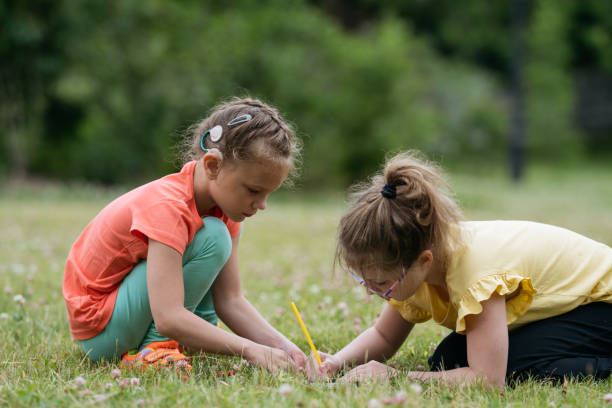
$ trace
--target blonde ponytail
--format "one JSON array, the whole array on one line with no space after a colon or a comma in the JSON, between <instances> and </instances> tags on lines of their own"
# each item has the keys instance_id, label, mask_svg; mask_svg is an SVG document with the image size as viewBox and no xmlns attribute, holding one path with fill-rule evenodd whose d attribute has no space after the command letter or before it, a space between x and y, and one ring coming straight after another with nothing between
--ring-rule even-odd
<instances>
[{"instance_id":1,"label":"blonde ponytail","mask_svg":"<svg viewBox=\"0 0 612 408\"><path fill-rule=\"evenodd\" d=\"M456 239L453 226L462 219L461 212L452 197L452 192L445 181L441 171L436 165L427 161L417 151L409 151L397 155L388 160L381 174L375 175L368 183L355 186L351 205L340 221L335 260L357 271L370 269L389 270L408 266L425 249L432 247L443 267L448 263L451 243Z\"/></svg>"}]
</instances>

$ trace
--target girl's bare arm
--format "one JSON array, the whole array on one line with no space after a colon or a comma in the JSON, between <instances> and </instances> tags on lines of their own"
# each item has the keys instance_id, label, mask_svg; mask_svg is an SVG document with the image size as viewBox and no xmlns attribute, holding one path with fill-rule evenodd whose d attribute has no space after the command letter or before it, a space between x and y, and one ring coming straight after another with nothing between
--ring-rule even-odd
<instances>
[{"instance_id":1,"label":"girl's bare arm","mask_svg":"<svg viewBox=\"0 0 612 408\"><path fill-rule=\"evenodd\" d=\"M237 255L239 236L232 238L232 251L229 259L212 286L213 296L216 312L223 322L233 331L240 336L247 338L257 343L285 350L299 366L304 367L307 357L290 341L267 322L244 296L241 290Z\"/></svg>"},{"instance_id":2,"label":"girl's bare arm","mask_svg":"<svg viewBox=\"0 0 612 408\"><path fill-rule=\"evenodd\" d=\"M193 349L216 353L242 356L251 362L272 370L289 367L290 363L286 353L280 350L260 345L253 341L218 328L202 319L184 308L184 288L182 270L182 259L181 254L171 247L150 239L147 261L147 284L151 309L156 326L159 333Z\"/></svg>"},{"instance_id":3,"label":"girl's bare arm","mask_svg":"<svg viewBox=\"0 0 612 408\"><path fill-rule=\"evenodd\" d=\"M467 350L469 366L446 371L434 372L414 372L408 373L411 377L423 379L441 379L448 382L469 384L480 380L492 386L504 386L508 355L508 332L506 320L505 297L494 293L488 300L481 302L483 310L480 314L467 316L466 321Z\"/></svg>"},{"instance_id":4,"label":"girl's bare arm","mask_svg":"<svg viewBox=\"0 0 612 408\"><path fill-rule=\"evenodd\" d=\"M333 374L344 366L349 366L362 364L371 360L384 361L393 356L405 340L414 326L414 324L404 320L397 310L386 304L376 324L362 333L350 343L333 356L327 358L321 367L321 372Z\"/></svg>"}]
</instances>

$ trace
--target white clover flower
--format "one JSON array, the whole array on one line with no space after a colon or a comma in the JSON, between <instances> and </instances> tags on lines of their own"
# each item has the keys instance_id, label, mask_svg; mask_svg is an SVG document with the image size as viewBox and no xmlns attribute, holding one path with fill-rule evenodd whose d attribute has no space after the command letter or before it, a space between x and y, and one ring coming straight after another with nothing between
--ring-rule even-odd
<instances>
[{"instance_id":1,"label":"white clover flower","mask_svg":"<svg viewBox=\"0 0 612 408\"><path fill-rule=\"evenodd\" d=\"M73 381L75 386L77 387L81 387L85 385L86 384L86 380L81 376L77 376Z\"/></svg>"},{"instance_id":2,"label":"white clover flower","mask_svg":"<svg viewBox=\"0 0 612 408\"><path fill-rule=\"evenodd\" d=\"M130 385L134 386L138 386L140 385L140 381L139 378L136 378L134 377L129 380L130 381Z\"/></svg>"},{"instance_id":3,"label":"white clover flower","mask_svg":"<svg viewBox=\"0 0 612 408\"><path fill-rule=\"evenodd\" d=\"M603 400L607 403L612 403L612 393L608 393L603 396Z\"/></svg>"},{"instance_id":4,"label":"white clover flower","mask_svg":"<svg viewBox=\"0 0 612 408\"><path fill-rule=\"evenodd\" d=\"M25 303L25 299L22 294L18 294L13 297L13 301L22 305Z\"/></svg>"},{"instance_id":5,"label":"white clover flower","mask_svg":"<svg viewBox=\"0 0 612 408\"><path fill-rule=\"evenodd\" d=\"M402 404L407 400L408 396L408 393L404 390L400 390L402 391L398 391L395 396L395 402L398 404Z\"/></svg>"},{"instance_id":6,"label":"white clover flower","mask_svg":"<svg viewBox=\"0 0 612 408\"><path fill-rule=\"evenodd\" d=\"M97 394L93 396L94 401L98 403L104 402L107 398L108 400L108 395L102 394Z\"/></svg>"},{"instance_id":7,"label":"white clover flower","mask_svg":"<svg viewBox=\"0 0 612 408\"><path fill-rule=\"evenodd\" d=\"M113 369L111 372L111 377L114 379L116 379L120 377L121 375L121 370L119 369Z\"/></svg>"},{"instance_id":8,"label":"white clover flower","mask_svg":"<svg viewBox=\"0 0 612 408\"><path fill-rule=\"evenodd\" d=\"M373 398L369 400L368 403L367 407L370 408L379 408L382 406L380 402L377 399Z\"/></svg>"},{"instance_id":9,"label":"white clover flower","mask_svg":"<svg viewBox=\"0 0 612 408\"><path fill-rule=\"evenodd\" d=\"M6 313L0 313L0 320L7 320L8 318L8 314Z\"/></svg>"},{"instance_id":10,"label":"white clover flower","mask_svg":"<svg viewBox=\"0 0 612 408\"><path fill-rule=\"evenodd\" d=\"M13 273L17 275L21 275L24 273L25 267L23 264L12 264L11 267Z\"/></svg>"},{"instance_id":11,"label":"white clover flower","mask_svg":"<svg viewBox=\"0 0 612 408\"><path fill-rule=\"evenodd\" d=\"M421 393L423 389L421 385L416 383L412 383L409 387L412 392L419 394Z\"/></svg>"},{"instance_id":12,"label":"white clover flower","mask_svg":"<svg viewBox=\"0 0 612 408\"><path fill-rule=\"evenodd\" d=\"M321 290L319 286L315 284L314 284L309 287L309 292L313 294L317 294L320 293L320 289Z\"/></svg>"},{"instance_id":13,"label":"white clover flower","mask_svg":"<svg viewBox=\"0 0 612 408\"><path fill-rule=\"evenodd\" d=\"M288 384L283 384L279 387L278 392L279 394L283 396L286 396L290 394L293 390L293 388Z\"/></svg>"}]
</instances>

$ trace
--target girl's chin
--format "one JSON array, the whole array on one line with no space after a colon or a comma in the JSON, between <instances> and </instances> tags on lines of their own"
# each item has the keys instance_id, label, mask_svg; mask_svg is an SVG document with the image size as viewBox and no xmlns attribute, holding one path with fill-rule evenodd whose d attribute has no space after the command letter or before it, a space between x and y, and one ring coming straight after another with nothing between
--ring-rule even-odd
<instances>
[{"instance_id":1,"label":"girl's chin","mask_svg":"<svg viewBox=\"0 0 612 408\"><path fill-rule=\"evenodd\" d=\"M241 222L246 218L245 215L239 214L241 215L232 215L226 214L230 220L234 221L235 222Z\"/></svg>"},{"instance_id":2,"label":"girl's chin","mask_svg":"<svg viewBox=\"0 0 612 408\"><path fill-rule=\"evenodd\" d=\"M407 300L410 296L394 295L390 297L392 300L399 301L399 302Z\"/></svg>"},{"instance_id":3,"label":"girl's chin","mask_svg":"<svg viewBox=\"0 0 612 408\"><path fill-rule=\"evenodd\" d=\"M224 215L228 217L231 221L236 222L241 222L245 219L245 215L239 212L235 212L230 210L226 210L221 207L220 207Z\"/></svg>"}]
</instances>

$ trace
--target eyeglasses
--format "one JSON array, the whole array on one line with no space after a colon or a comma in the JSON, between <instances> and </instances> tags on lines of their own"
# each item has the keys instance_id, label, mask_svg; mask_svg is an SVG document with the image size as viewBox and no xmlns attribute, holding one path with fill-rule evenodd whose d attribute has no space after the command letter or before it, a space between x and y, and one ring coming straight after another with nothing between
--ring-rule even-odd
<instances>
[{"instance_id":1,"label":"eyeglasses","mask_svg":"<svg viewBox=\"0 0 612 408\"><path fill-rule=\"evenodd\" d=\"M409 268L403 268L403 271L399 278L383 293L381 293L368 287L364 279L348 269L345 265L344 267L345 271L356 281L361 285L365 287L369 293L375 294L387 301L391 299L390 294L393 290L401 281L406 275Z\"/></svg>"}]
</instances>

